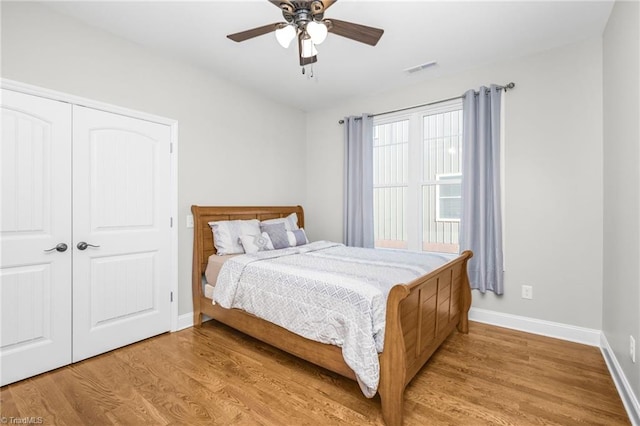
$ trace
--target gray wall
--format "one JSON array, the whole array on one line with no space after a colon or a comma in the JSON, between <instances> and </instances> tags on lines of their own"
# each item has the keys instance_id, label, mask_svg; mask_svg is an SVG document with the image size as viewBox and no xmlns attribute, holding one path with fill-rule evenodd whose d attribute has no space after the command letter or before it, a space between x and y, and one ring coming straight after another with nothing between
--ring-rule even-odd
<instances>
[{"instance_id":1,"label":"gray wall","mask_svg":"<svg viewBox=\"0 0 640 426\"><path fill-rule=\"evenodd\" d=\"M305 146L298 136L305 133L305 113L269 101L190 65L159 56L142 47L52 11L39 4L2 2L1 77L179 120L178 174L179 288L179 314L192 312L191 280L192 230L185 227L186 219L191 204L217 205L268 204L305 204L304 164ZM286 164L286 167L271 167L257 179L255 170L264 170L264 164ZM286 133L280 126L282 116L288 117Z\"/></svg>"},{"instance_id":2,"label":"gray wall","mask_svg":"<svg viewBox=\"0 0 640 426\"><path fill-rule=\"evenodd\" d=\"M506 93L505 144L505 296L473 292L473 307L600 330L602 321L602 40L598 38L533 55L487 66L446 78L420 81L418 76L407 78L407 86L402 89L351 100L323 111L317 111L307 117L307 188L306 221L310 237L342 240L342 172L343 166L342 127L336 122L345 115L358 115L364 112L381 112L451 97L482 85L516 83L515 89ZM522 284L533 285L533 300L521 299Z\"/></svg>"},{"instance_id":3,"label":"gray wall","mask_svg":"<svg viewBox=\"0 0 640 426\"><path fill-rule=\"evenodd\" d=\"M604 33L604 227L604 264L603 331L637 398L640 396L640 86L640 4L636 2L618 2L615 5ZM632 363L629 353L629 335L636 338L636 364Z\"/></svg>"}]
</instances>

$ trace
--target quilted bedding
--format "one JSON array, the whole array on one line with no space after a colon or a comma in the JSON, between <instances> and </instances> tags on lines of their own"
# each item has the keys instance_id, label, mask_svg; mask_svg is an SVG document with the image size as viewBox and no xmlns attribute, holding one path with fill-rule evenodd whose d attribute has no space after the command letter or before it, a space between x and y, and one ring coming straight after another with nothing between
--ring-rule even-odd
<instances>
[{"instance_id":1,"label":"quilted bedding","mask_svg":"<svg viewBox=\"0 0 640 426\"><path fill-rule=\"evenodd\" d=\"M346 364L354 371L364 395L371 398L375 395L379 382L379 368L378 353L383 351L387 295L395 284L408 282L437 268L453 259L456 255L347 247L341 244L324 241L319 241L298 247L240 255L225 262L218 276L214 292L214 302L225 308L241 309L278 325L306 338L341 347Z\"/></svg>"}]
</instances>

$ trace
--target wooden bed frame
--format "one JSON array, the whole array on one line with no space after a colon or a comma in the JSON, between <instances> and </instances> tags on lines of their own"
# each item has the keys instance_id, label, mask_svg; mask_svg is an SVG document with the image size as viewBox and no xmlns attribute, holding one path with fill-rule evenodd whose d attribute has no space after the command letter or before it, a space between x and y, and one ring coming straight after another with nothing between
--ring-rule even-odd
<instances>
[{"instance_id":1,"label":"wooden bed frame","mask_svg":"<svg viewBox=\"0 0 640 426\"><path fill-rule=\"evenodd\" d=\"M383 419L388 426L402 425L404 393L405 388L435 351L456 327L461 333L468 333L468 312L471 302L471 294L467 274L467 262L472 256L471 251L465 251L456 259L431 272L408 283L395 285L389 293L387 304L384 350L380 355L380 381L378 390L381 400ZM237 309L226 309L212 303L203 293L202 277L208 262L208 257L216 252L213 242L213 237L208 221L257 219L262 220L285 217L293 212L297 213L300 227L304 227L304 213L301 206L261 207L213 207L192 205L191 210L194 216L194 239L192 284L194 319L194 326L201 326L203 314L266 343L334 372L355 380L355 373L345 364L339 347L308 340L274 324Z\"/></svg>"}]
</instances>

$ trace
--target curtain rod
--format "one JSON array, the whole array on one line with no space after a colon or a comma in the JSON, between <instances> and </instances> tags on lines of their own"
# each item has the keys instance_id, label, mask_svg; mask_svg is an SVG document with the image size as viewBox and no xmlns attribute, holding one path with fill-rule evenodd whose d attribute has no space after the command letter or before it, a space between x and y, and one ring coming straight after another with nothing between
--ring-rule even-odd
<instances>
[{"instance_id":1,"label":"curtain rod","mask_svg":"<svg viewBox=\"0 0 640 426\"><path fill-rule=\"evenodd\" d=\"M419 105L397 109L369 115L369 117L374 117L408 110L442 103L458 99L459 99L463 96L457 96L455 97L449 98L431 102ZM496 86L500 89L503 89L506 93L506 91L515 87L515 83L511 82L503 86ZM337 122L340 124L344 124L344 120L342 119ZM361 119L360 117L356 117L355 120Z\"/></svg>"}]
</instances>

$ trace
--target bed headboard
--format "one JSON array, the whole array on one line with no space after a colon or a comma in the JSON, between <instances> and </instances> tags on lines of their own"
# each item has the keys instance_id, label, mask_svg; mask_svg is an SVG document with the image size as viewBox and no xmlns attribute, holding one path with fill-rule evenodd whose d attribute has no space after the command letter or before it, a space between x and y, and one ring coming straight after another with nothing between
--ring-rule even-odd
<instances>
[{"instance_id":1,"label":"bed headboard","mask_svg":"<svg viewBox=\"0 0 640 426\"><path fill-rule=\"evenodd\" d=\"M264 220L285 217L294 212L297 213L299 226L304 227L304 214L302 206L237 206L233 207L221 206L202 206L192 205L191 210L194 217L193 275L198 275L198 282L208 263L209 256L217 252L213 243L213 235L208 222L214 221L231 220L244 220L253 219Z\"/></svg>"}]
</instances>

